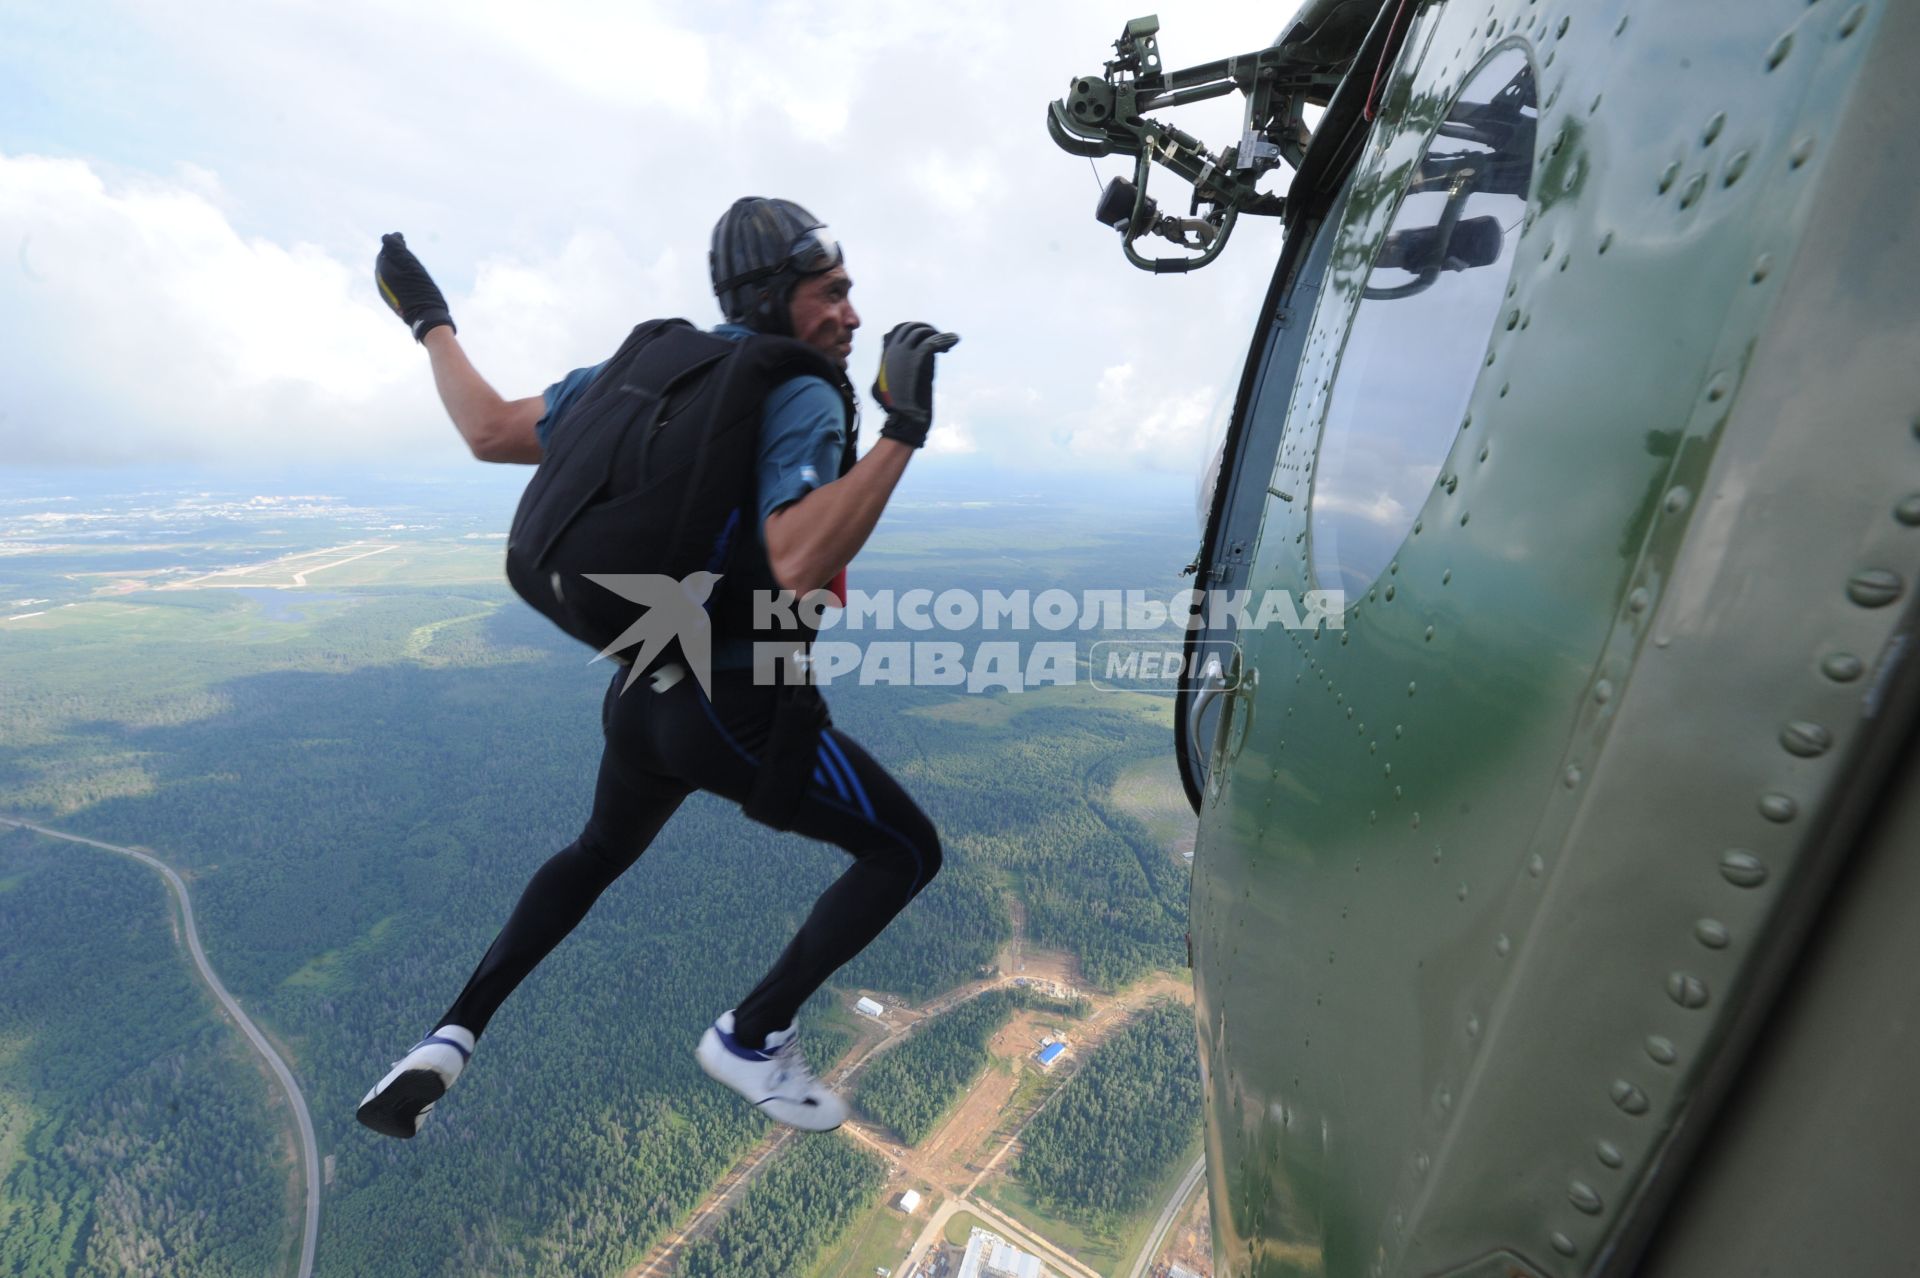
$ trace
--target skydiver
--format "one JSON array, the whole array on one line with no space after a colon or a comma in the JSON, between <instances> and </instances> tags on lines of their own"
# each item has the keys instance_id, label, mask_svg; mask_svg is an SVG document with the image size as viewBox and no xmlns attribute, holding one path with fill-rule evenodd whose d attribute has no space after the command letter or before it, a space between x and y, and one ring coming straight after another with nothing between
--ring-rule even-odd
<instances>
[{"instance_id":1,"label":"skydiver","mask_svg":"<svg viewBox=\"0 0 1920 1278\"><path fill-rule=\"evenodd\" d=\"M844 599L844 568L866 541L931 422L934 358L959 340L924 324L901 325L885 336L875 393L888 415L874 447L853 463L853 396L844 371L859 325L841 247L821 221L790 201L749 197L736 201L713 229L711 279L726 320L712 332L738 341L757 333L789 336L827 356L839 370L838 387L812 375L775 385L760 414L757 479L759 545L774 582L800 596L833 580ZM700 789L746 804L768 743L776 689L756 682L750 643L716 624L710 695L674 664L622 691L630 671L616 668L601 708L605 743L590 817L578 838L535 872L508 920L434 1030L404 1054L358 1105L359 1122L390 1137L409 1138L464 1069L496 1009L649 845L689 793ZM701 1068L776 1120L805 1130L830 1130L845 1120L846 1103L814 1077L800 1053L795 1019L800 1006L829 976L865 948L941 868L942 848L932 823L889 773L848 736L829 725L820 730L817 766L786 826L846 850L854 861L819 898L797 934L755 988L705 1030L695 1051ZM587 391L604 364L575 370L535 397L504 401L474 369L461 348L443 295L398 234L385 236L375 272L382 296L427 349L440 398L476 459L539 464L552 426Z\"/></svg>"}]
</instances>

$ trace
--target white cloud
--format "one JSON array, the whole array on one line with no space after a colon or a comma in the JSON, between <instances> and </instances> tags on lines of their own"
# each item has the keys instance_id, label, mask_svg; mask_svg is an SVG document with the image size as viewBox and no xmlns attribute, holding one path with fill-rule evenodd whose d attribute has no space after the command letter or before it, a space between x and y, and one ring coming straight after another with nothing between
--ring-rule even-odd
<instances>
[{"instance_id":1,"label":"white cloud","mask_svg":"<svg viewBox=\"0 0 1920 1278\"><path fill-rule=\"evenodd\" d=\"M1176 380L1157 373L1148 381L1133 362L1104 368L1094 390L1092 406L1068 432L1067 447L1078 458L1111 462L1124 458L1158 469L1194 470L1205 462L1209 426L1220 391L1210 385L1174 386Z\"/></svg>"},{"instance_id":2,"label":"white cloud","mask_svg":"<svg viewBox=\"0 0 1920 1278\"><path fill-rule=\"evenodd\" d=\"M1065 5L884 6L876 2L573 3L533 10L498 0L389 7L362 0L293 0L264 8L223 0L82 9L0 48L0 76L30 77L49 105L0 158L0 245L15 246L18 286L0 291L0 330L10 402L0 406L0 460L306 459L460 454L418 349L373 297L369 271L380 232L401 228L446 290L475 365L508 397L532 394L570 368L606 357L633 323L664 313L714 321L704 256L710 222L739 193L787 194L824 215L847 242L866 328L854 355L854 382L865 386L886 327L923 317L967 336L943 363L931 458L970 453L1019 466L1146 467L1191 473L1204 463L1206 420L1228 397L1279 240L1270 226L1243 224L1221 264L1187 277L1149 277L1122 264L1116 239L1091 221L1097 179L1046 140L1041 111L1073 75L1096 71L1137 0ZM1274 16L1185 2L1162 5L1162 49L1175 67L1261 46L1284 22ZM1174 112L1167 118L1219 145L1237 133L1237 97ZM1183 188L1159 173L1154 194L1184 208ZM1128 381L1101 386L1101 371L1125 365Z\"/></svg>"}]
</instances>

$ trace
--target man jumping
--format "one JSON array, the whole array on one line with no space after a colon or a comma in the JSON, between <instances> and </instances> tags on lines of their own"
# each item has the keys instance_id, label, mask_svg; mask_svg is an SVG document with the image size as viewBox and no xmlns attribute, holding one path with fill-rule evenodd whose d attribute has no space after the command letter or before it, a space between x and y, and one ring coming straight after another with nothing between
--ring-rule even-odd
<instances>
[{"instance_id":1,"label":"man jumping","mask_svg":"<svg viewBox=\"0 0 1920 1278\"><path fill-rule=\"evenodd\" d=\"M713 229L711 279L727 320L713 334L744 344L756 334L792 337L841 369L836 386L821 376L795 376L771 388L760 415L755 487L757 536L749 549L776 585L799 596L836 581L867 539L931 422L934 356L959 340L928 325L901 325L886 335L875 392L888 416L873 448L854 461L854 400L844 372L859 323L841 248L823 224L793 202L752 197L736 201ZM537 869L501 931L435 1029L400 1058L359 1104L357 1119L379 1133L409 1139L468 1062L495 1011L535 966L582 920L597 897L638 859L689 793L700 789L746 805L776 748L770 746L780 689L756 680L751 636L729 630L716 612L710 692L679 663L662 665L646 679L623 666L615 671L602 706L605 743L590 817L577 839ZM931 823L889 773L843 732L826 725L809 755L812 773L781 826L846 850L853 862L818 899L796 936L756 986L707 1028L695 1051L702 1069L778 1121L809 1130L830 1130L845 1120L845 1102L815 1079L800 1054L794 1022L800 1006L830 975L866 947L941 868L941 846ZM586 397L605 364L573 371L538 396L504 401L472 367L459 344L444 297L398 234L385 236L375 271L383 297L427 349L440 398L476 459L500 462L541 463L555 424Z\"/></svg>"}]
</instances>

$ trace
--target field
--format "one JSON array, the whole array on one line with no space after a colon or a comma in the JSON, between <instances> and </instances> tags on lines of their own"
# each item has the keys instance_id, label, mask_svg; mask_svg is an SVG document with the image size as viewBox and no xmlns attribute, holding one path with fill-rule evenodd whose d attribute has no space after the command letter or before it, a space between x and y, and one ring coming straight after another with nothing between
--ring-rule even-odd
<instances>
[{"instance_id":1,"label":"field","mask_svg":"<svg viewBox=\"0 0 1920 1278\"><path fill-rule=\"evenodd\" d=\"M501 1012L470 1072L415 1142L382 1143L351 1122L356 1099L463 981L536 865L577 834L594 775L603 669L515 599L501 578L499 533L513 500L504 486L461 488L396 481L273 491L208 483L136 490L55 477L28 483L0 503L0 812L160 854L186 879L210 961L296 1070L326 1166L318 1273L623 1273L684 1222L766 1127L696 1072L688 1048L706 1021L750 985L843 862L838 852L749 826L728 806L699 797ZM948 869L803 1015L817 1062L885 1031L844 1009L857 989L920 1006L989 971L1108 996L1177 965L1185 880L1136 801L1138 767L1168 752L1169 699L1078 684L1017 693L855 686L831 690L836 720L894 768L943 831ZM1121 529L1083 505L1036 499L987 507L907 502L881 526L882 553L856 563L856 585L1176 587L1192 521L1179 507ZM994 1044L995 1059L920 1150L878 1151L901 1164L889 1188L961 1189L1009 1150L1005 1106L1029 1109L1048 1089L1029 1059L1045 1027L1091 1043L1106 1027L1023 1015ZM66 1175L48 1143L103 1069L149 1071L163 1064L51 1043L17 1028L4 1038L0 1146L15 1175ZM203 1272L251 1272L264 1239L280 1251L303 1187L284 1156L285 1118L265 1092L226 1115L223 1140L251 1142L248 1234L190 1238ZM171 944L163 901L50 878L21 853L0 861L0 896L27 913L142 931L143 964L158 964L151 927ZM123 1223L134 1236L163 1220L211 1219L238 1168L186 1160ZM857 1217L824 1273L868 1274L921 1227L878 1203ZM0 1243L0 1269L46 1254L71 1268L96 1186L74 1178L71 1225ZM4 953L13 990L59 988L53 932ZM188 1019L181 1052L241 1061L225 1023Z\"/></svg>"}]
</instances>

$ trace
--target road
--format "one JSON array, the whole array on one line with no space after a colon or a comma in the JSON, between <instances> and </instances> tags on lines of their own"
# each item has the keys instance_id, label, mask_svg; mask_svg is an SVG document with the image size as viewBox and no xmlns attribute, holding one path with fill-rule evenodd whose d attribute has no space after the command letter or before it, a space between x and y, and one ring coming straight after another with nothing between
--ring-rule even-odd
<instances>
[{"instance_id":1,"label":"road","mask_svg":"<svg viewBox=\"0 0 1920 1278\"><path fill-rule=\"evenodd\" d=\"M628 1270L625 1278L657 1278L674 1272L674 1261L688 1244L708 1234L796 1130L776 1124L718 1183L675 1236L657 1245L640 1264ZM951 992L918 1009L895 1008L894 1019L883 1023L887 1033L857 1048L821 1079L829 1086L844 1092L855 1074L869 1062L905 1040L920 1023L990 989L1013 983L1010 976L978 981Z\"/></svg>"},{"instance_id":2,"label":"road","mask_svg":"<svg viewBox=\"0 0 1920 1278\"><path fill-rule=\"evenodd\" d=\"M317 1145L308 1107L288 1066L217 978L202 949L185 883L171 867L148 852L68 834L22 820L0 817L0 824L33 831L49 838L81 844L131 857L158 871L173 889L181 908L187 945L200 976L255 1049L265 1058L287 1095L297 1124L307 1191L304 1230L297 1278L311 1278L317 1244L321 1183Z\"/></svg>"},{"instance_id":3,"label":"road","mask_svg":"<svg viewBox=\"0 0 1920 1278\"><path fill-rule=\"evenodd\" d=\"M910 1273L939 1239L941 1227L954 1210L971 1211L1054 1269L1078 1278L1100 1278L1090 1267L974 1195L982 1183L1017 1146L1025 1128L1062 1093L1065 1084L1105 1036L1152 998L1168 993L1170 982L1155 979L1104 1005L1084 1021L1075 1037L1080 1049L1055 1071L1055 1085L992 1154L964 1188L947 1182L907 1151L903 1158L892 1142L855 1119L840 1130L886 1158L896 1171L903 1171L949 1197L925 1227L896 1273ZM776 1125L714 1187L677 1233L660 1241L640 1262L627 1270L624 1278L664 1278L674 1272L678 1257L688 1244L709 1234L789 1139L794 1130ZM822 1079L829 1085L845 1093L857 1074L876 1058L900 1045L927 1021L992 989L1014 986L1023 979L1003 970L1001 975L971 982L918 1007L895 1004L889 1010L885 1034L857 1047Z\"/></svg>"},{"instance_id":4,"label":"road","mask_svg":"<svg viewBox=\"0 0 1920 1278\"><path fill-rule=\"evenodd\" d=\"M1167 1234L1180 1214L1181 1210L1204 1174L1206 1164L1204 1153L1192 1166L1174 1190L1158 1220L1144 1248L1138 1255L1128 1278L1145 1278L1153 1259L1159 1252Z\"/></svg>"}]
</instances>

